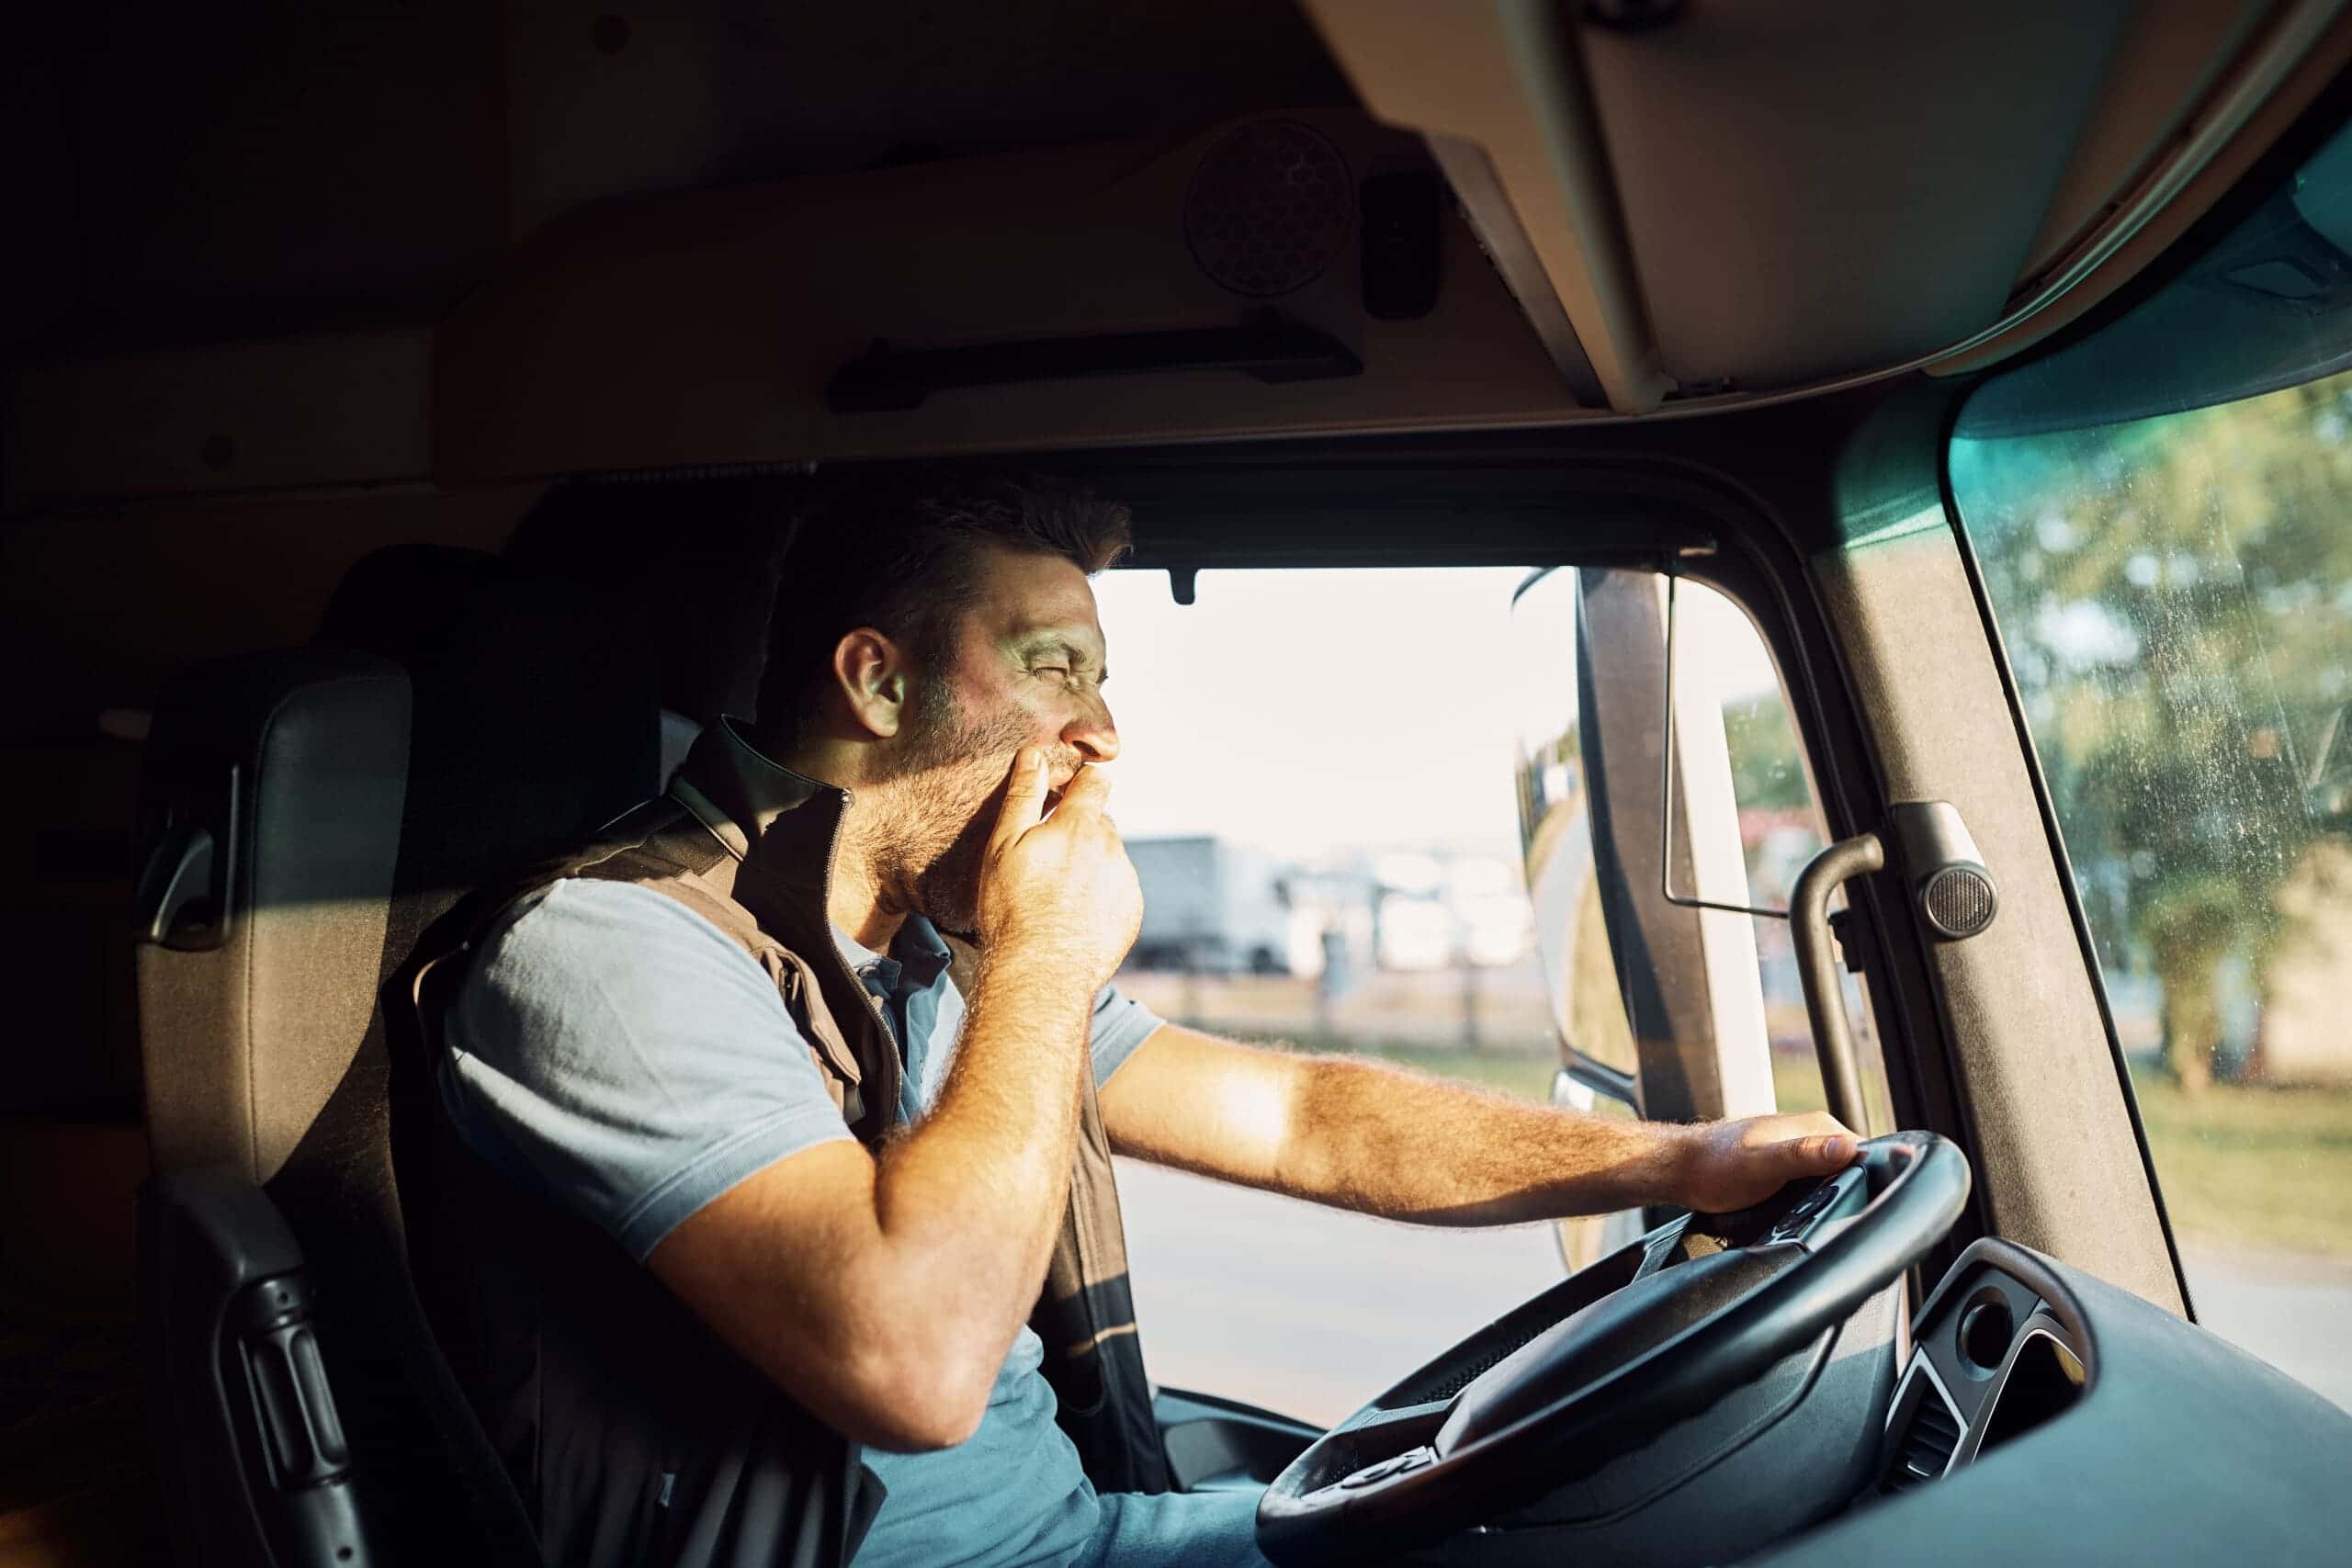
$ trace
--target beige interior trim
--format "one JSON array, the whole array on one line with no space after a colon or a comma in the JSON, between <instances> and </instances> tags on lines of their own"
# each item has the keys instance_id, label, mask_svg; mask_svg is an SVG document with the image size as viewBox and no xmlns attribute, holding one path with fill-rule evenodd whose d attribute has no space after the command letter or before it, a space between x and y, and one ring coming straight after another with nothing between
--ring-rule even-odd
<instances>
[{"instance_id":1,"label":"beige interior trim","mask_svg":"<svg viewBox=\"0 0 2352 1568\"><path fill-rule=\"evenodd\" d=\"M2181 130L2171 153L2156 162L2137 186L2118 199L2110 215L2045 271L2024 299L2015 302L1994 327L1924 362L1931 375L1961 375L1997 363L2042 340L2086 312L2143 268L2210 209L2285 132L2352 58L2352 22L2344 0L2291 0L2274 18Z\"/></svg>"},{"instance_id":2,"label":"beige interior trim","mask_svg":"<svg viewBox=\"0 0 2352 1568\"><path fill-rule=\"evenodd\" d=\"M2000 882L2000 917L1979 937L1931 943L1927 957L1943 1000L1962 1103L1969 1107L1978 1140L1976 1179L1996 1234L2085 1269L2177 1314L2186 1312L2154 1194L2140 1176L2144 1167L2090 971L2075 958L2081 947L2003 682L1952 532L1932 501L1920 529L1874 544L1819 553L1811 563L1829 624L1836 628L1890 799L1948 800L1960 809Z\"/></svg>"},{"instance_id":3,"label":"beige interior trim","mask_svg":"<svg viewBox=\"0 0 2352 1568\"><path fill-rule=\"evenodd\" d=\"M1672 389L1647 321L1570 28L1549 0L1473 0L1436 6L1422 0L1303 0L1307 11L1371 113L1385 122L1421 130L1442 148L1449 138L1483 148L1496 178L1455 186L1474 226L1485 237L1523 234L1552 296L1544 299L1530 268L1504 275L1541 334L1555 307L1566 319L1611 409L1620 413L1647 413ZM1555 333L1544 333L1557 363L1562 360Z\"/></svg>"},{"instance_id":4,"label":"beige interior trim","mask_svg":"<svg viewBox=\"0 0 2352 1568\"><path fill-rule=\"evenodd\" d=\"M1490 157L1480 144L1459 137L1439 134L1427 137L1429 147L1455 197L1461 212L1562 376L1581 403L1599 408L1609 402L1575 329L1554 290L1541 259L1511 206Z\"/></svg>"}]
</instances>

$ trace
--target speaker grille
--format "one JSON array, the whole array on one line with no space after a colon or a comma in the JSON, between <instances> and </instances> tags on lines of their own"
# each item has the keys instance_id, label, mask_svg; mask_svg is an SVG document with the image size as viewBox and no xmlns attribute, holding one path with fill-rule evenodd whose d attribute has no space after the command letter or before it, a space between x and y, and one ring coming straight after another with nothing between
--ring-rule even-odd
<instances>
[{"instance_id":1,"label":"speaker grille","mask_svg":"<svg viewBox=\"0 0 2352 1568\"><path fill-rule=\"evenodd\" d=\"M1976 935L1990 925L1996 908L1995 888L1987 876L1975 867L1946 866L1933 874L1921 893L1921 902L1927 919L1939 933L1951 939Z\"/></svg>"},{"instance_id":2,"label":"speaker grille","mask_svg":"<svg viewBox=\"0 0 2352 1568\"><path fill-rule=\"evenodd\" d=\"M1183 220L1187 242L1203 270L1225 289L1253 298L1271 298L1304 287L1324 272L1344 248L1354 216L1355 195L1345 159L1329 141L1306 125L1287 120L1263 120L1241 127L1218 141L1204 156L1188 189Z\"/></svg>"}]
</instances>

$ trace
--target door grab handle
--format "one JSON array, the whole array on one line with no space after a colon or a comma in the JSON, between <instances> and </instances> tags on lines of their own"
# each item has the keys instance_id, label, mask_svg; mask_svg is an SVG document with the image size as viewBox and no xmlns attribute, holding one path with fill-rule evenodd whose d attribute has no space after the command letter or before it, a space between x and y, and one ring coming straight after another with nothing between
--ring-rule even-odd
<instances>
[{"instance_id":1,"label":"door grab handle","mask_svg":"<svg viewBox=\"0 0 2352 1568\"><path fill-rule=\"evenodd\" d=\"M1791 932L1829 1111L1845 1126L1866 1137L1869 1132L1862 1120L1863 1102L1854 1045L1844 1006L1838 954L1826 907L1831 891L1856 875L1882 869L1885 863L1884 848L1876 834L1865 833L1831 844L1815 855L1800 874L1791 896Z\"/></svg>"},{"instance_id":2,"label":"door grab handle","mask_svg":"<svg viewBox=\"0 0 2352 1568\"><path fill-rule=\"evenodd\" d=\"M1584 1090L1588 1099L1596 1095L1638 1111L1638 1090L1634 1076L1606 1066L1577 1050L1573 1058L1560 1066L1555 1077L1553 1104L1564 1103L1570 1083Z\"/></svg>"},{"instance_id":3,"label":"door grab handle","mask_svg":"<svg viewBox=\"0 0 2352 1568\"><path fill-rule=\"evenodd\" d=\"M1108 376L1234 370L1268 384L1357 376L1363 368L1359 355L1330 335L1268 309L1241 325L1030 340L954 348L899 351L877 340L865 355L840 368L826 388L826 407L836 415L917 409L933 392L962 388Z\"/></svg>"}]
</instances>

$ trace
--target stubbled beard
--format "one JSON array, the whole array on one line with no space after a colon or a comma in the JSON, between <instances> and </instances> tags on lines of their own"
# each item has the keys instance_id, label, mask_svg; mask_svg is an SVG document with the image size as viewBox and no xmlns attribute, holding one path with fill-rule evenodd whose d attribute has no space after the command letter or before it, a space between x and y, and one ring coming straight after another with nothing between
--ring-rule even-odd
<instances>
[{"instance_id":1,"label":"stubbled beard","mask_svg":"<svg viewBox=\"0 0 2352 1568\"><path fill-rule=\"evenodd\" d=\"M868 849L884 898L924 916L944 933L973 941L977 925L977 894L985 849L998 818L1012 759L1018 748L1034 740L1034 728L1026 716L1008 713L979 719L963 710L941 684L932 684L918 703L913 730L883 787L888 807L873 821ZM1056 775L1072 771L1075 755L1049 759Z\"/></svg>"}]
</instances>

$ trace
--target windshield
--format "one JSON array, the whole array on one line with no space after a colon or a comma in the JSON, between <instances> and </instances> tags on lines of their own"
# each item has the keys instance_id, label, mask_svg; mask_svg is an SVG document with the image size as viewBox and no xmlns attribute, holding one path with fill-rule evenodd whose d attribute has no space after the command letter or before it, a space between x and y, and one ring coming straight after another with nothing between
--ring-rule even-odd
<instances>
[{"instance_id":1,"label":"windshield","mask_svg":"<svg viewBox=\"0 0 2352 1568\"><path fill-rule=\"evenodd\" d=\"M2344 994L2352 971L2352 747L2344 732L2352 688L2352 373L2340 370L2352 344L2352 175L2341 137L2205 260L2106 332L1978 391L1949 451L1952 494L1975 550L2066 849L2199 1318L2352 1407L2352 1040Z\"/></svg>"}]
</instances>

